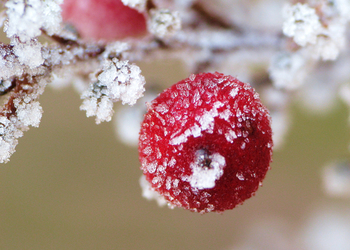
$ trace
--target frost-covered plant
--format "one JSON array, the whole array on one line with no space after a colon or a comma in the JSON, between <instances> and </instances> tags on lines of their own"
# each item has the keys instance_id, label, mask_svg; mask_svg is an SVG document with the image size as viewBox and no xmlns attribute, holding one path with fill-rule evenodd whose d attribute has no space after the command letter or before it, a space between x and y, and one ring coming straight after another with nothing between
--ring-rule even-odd
<instances>
[{"instance_id":1,"label":"frost-covered plant","mask_svg":"<svg viewBox=\"0 0 350 250\"><path fill-rule=\"evenodd\" d=\"M38 99L49 83L56 86L75 84L83 100L80 108L89 116L96 116L96 123L112 120L114 102L120 101L124 104L134 105L143 95L145 88L145 79L137 65L138 61L162 58L174 58L183 60L191 74L207 71L217 71L236 76L242 81L249 82L261 93L263 101L270 110L275 149L281 146L290 121L288 110L291 99L307 96L301 100L314 110L325 111L340 90L348 90L350 57L347 43L349 34L347 27L350 17L350 0L313 0L284 2L269 0L211 0L80 0L22 0L2 0L3 9L0 20L9 43L0 42L0 91L2 104L0 114L0 163L8 162L16 147L18 140L30 126L38 127L43 112ZM119 27L131 22L136 32L117 31L111 36L116 20L121 22ZM139 103L122 114L137 114L136 121L140 120L144 107ZM107 14L112 2L123 9ZM343 93L342 97L349 106L349 95ZM125 126L119 117L118 126L129 128L135 126ZM320 81L326 77L332 80L325 84ZM38 37L44 37L47 42L43 43ZM124 13L131 13L126 19ZM61 16L62 5L64 20ZM96 14L89 17L89 12ZM95 8L102 5L106 8Z\"/></svg>"}]
</instances>

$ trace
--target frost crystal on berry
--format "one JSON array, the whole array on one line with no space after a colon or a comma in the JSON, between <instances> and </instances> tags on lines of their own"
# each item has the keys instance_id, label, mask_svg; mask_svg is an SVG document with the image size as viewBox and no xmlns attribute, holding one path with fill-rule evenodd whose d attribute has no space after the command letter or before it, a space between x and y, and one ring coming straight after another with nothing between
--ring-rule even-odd
<instances>
[{"instance_id":1,"label":"frost crystal on berry","mask_svg":"<svg viewBox=\"0 0 350 250\"><path fill-rule=\"evenodd\" d=\"M148 105L148 111L141 126L139 149L141 167L152 191L156 191L166 199L170 206L176 206L202 213L214 211L219 212L233 208L254 194L269 168L272 152L272 135L269 112L262 104L257 93L247 84L241 82L235 78L218 73L204 73L196 75L192 75L187 79L181 81L166 90Z\"/></svg>"}]
</instances>

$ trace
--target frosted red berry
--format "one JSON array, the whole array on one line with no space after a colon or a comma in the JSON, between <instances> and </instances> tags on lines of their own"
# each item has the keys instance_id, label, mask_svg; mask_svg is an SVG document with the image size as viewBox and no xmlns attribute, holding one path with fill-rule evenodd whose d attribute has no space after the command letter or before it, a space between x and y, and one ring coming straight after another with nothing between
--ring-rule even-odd
<instances>
[{"instance_id":1,"label":"frosted red berry","mask_svg":"<svg viewBox=\"0 0 350 250\"><path fill-rule=\"evenodd\" d=\"M83 38L91 40L103 40L108 41L130 37L140 36L146 34L146 20L144 15L136 10L126 6L119 0L64 0L62 7L62 17L65 22L72 24Z\"/></svg>"},{"instance_id":2,"label":"frosted red berry","mask_svg":"<svg viewBox=\"0 0 350 250\"><path fill-rule=\"evenodd\" d=\"M233 208L247 199L254 195L269 169L272 153L272 135L269 112L263 105L253 88L231 76L227 76L219 73L203 73L196 75L192 75L188 78L179 82L163 92L149 104L147 113L141 127L139 145L139 156L143 173L153 189L163 196L172 205L202 213L214 211L219 212Z\"/></svg>"}]
</instances>

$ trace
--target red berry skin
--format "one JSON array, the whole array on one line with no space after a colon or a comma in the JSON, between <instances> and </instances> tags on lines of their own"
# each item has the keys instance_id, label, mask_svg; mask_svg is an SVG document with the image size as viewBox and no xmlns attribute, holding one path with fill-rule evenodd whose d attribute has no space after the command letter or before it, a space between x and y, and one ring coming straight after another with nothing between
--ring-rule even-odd
<instances>
[{"instance_id":1,"label":"red berry skin","mask_svg":"<svg viewBox=\"0 0 350 250\"><path fill-rule=\"evenodd\" d=\"M131 37L138 37L146 34L146 20L144 15L133 9L126 6L119 0L65 0L61 6L62 8L62 17L64 21L73 25L84 39L89 40L98 40L111 41Z\"/></svg>"},{"instance_id":2,"label":"red berry skin","mask_svg":"<svg viewBox=\"0 0 350 250\"><path fill-rule=\"evenodd\" d=\"M148 109L141 127L139 145L139 158L143 172L153 189L163 196L173 206L181 207L195 212L204 213L213 211L220 212L233 208L252 196L257 190L268 170L272 157L272 135L269 112L260 101L259 96L250 85L244 83L231 76L227 76L216 72L193 75L167 89L148 105Z\"/></svg>"}]
</instances>

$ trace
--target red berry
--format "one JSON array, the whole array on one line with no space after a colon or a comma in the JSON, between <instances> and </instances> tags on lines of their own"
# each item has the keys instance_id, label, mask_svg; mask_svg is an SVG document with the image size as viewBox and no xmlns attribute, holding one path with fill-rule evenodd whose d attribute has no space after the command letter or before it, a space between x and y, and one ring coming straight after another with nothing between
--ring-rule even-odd
<instances>
[{"instance_id":1,"label":"red berry","mask_svg":"<svg viewBox=\"0 0 350 250\"><path fill-rule=\"evenodd\" d=\"M133 9L126 6L119 0L64 0L62 6L62 16L64 21L73 25L78 31L81 36L86 39L97 40L101 39L107 41L115 40L130 37L140 36L146 34L146 21L144 15Z\"/></svg>"},{"instance_id":2,"label":"red berry","mask_svg":"<svg viewBox=\"0 0 350 250\"><path fill-rule=\"evenodd\" d=\"M272 150L272 134L268 110L262 104L258 95L253 88L231 76L226 76L219 73L203 73L196 75L192 75L188 78L179 82L163 92L150 104L141 127L139 146L139 156L143 171L152 188L164 197L172 205L202 213L213 211L220 212L234 207L254 195L265 176L271 162Z\"/></svg>"}]
</instances>

